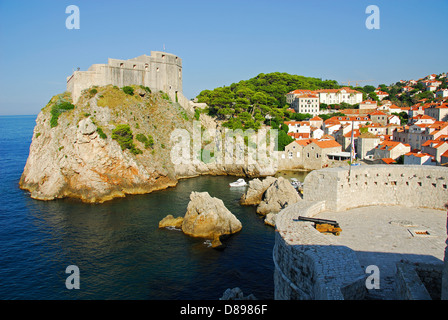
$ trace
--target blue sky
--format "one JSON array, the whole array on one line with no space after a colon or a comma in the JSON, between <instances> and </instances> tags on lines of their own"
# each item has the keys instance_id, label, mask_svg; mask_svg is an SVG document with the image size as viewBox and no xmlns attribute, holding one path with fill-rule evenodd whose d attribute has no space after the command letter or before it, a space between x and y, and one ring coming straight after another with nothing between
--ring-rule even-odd
<instances>
[{"instance_id":1,"label":"blue sky","mask_svg":"<svg viewBox=\"0 0 448 320\"><path fill-rule=\"evenodd\" d=\"M186 98L194 98L200 91L226 85L253 77L258 74L278 71L340 81L372 80L361 84L390 84L402 79L417 79L432 73L448 72L448 26L446 19L448 0L384 0L315 0L311 1L293 0L245 0L233 1L197 0L179 1L51 0L28 1L16 0L0 0L0 115L21 114L37 114L52 96L66 90L66 78L78 67L83 70L96 63L107 63L108 58L129 59L151 51L162 51L164 45L167 51L183 58L183 87ZM80 30L68 30L64 24L69 15L64 12L68 5L78 5L80 12ZM368 30L364 24L368 16L365 12L368 5L377 5L380 10L380 30Z\"/></svg>"}]
</instances>

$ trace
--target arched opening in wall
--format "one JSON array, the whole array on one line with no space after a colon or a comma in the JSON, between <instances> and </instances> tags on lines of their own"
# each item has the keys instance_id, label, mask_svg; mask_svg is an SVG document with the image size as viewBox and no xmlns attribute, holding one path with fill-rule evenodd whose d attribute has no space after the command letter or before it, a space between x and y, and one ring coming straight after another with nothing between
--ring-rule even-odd
<instances>
[{"instance_id":1,"label":"arched opening in wall","mask_svg":"<svg viewBox=\"0 0 448 320\"><path fill-rule=\"evenodd\" d=\"M149 65L147 64L145 64L145 70L148 71L149 71Z\"/></svg>"},{"instance_id":2,"label":"arched opening in wall","mask_svg":"<svg viewBox=\"0 0 448 320\"><path fill-rule=\"evenodd\" d=\"M162 59L165 59L165 55L162 55Z\"/></svg>"},{"instance_id":3,"label":"arched opening in wall","mask_svg":"<svg viewBox=\"0 0 448 320\"><path fill-rule=\"evenodd\" d=\"M120 63L120 67L124 67L124 63Z\"/></svg>"},{"instance_id":4,"label":"arched opening in wall","mask_svg":"<svg viewBox=\"0 0 448 320\"><path fill-rule=\"evenodd\" d=\"M134 63L133 68L134 69L136 69L136 65Z\"/></svg>"}]
</instances>

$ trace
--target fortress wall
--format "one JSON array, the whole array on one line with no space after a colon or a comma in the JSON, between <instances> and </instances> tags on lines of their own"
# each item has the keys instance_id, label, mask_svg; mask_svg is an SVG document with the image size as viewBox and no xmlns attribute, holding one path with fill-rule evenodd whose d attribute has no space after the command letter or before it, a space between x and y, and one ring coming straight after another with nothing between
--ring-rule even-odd
<instances>
[{"instance_id":1,"label":"fortress wall","mask_svg":"<svg viewBox=\"0 0 448 320\"><path fill-rule=\"evenodd\" d=\"M275 294L275 299L283 300L310 299L316 300L363 299L366 293L365 281L366 275L352 249L338 244L335 238L324 236L316 230L311 222L297 221L298 216L312 217L325 210L340 211L360 206L377 205L396 205L412 207L425 207L444 210L444 205L448 200L446 186L448 182L448 168L428 166L378 165L353 167L349 181L348 168L329 168L314 171L307 175L304 184L304 200L287 207L279 212L276 219L275 245L273 250ZM448 299L448 245L445 254L441 290L442 299Z\"/></svg>"},{"instance_id":2,"label":"fortress wall","mask_svg":"<svg viewBox=\"0 0 448 320\"><path fill-rule=\"evenodd\" d=\"M365 275L353 250L347 247L338 245L329 237L325 237L313 227L313 223L301 221L295 221L299 215L311 217L325 209L325 201L301 201L282 210L278 215L276 221L275 245L273 251L273 257L275 268L274 276L276 300L326 300L363 299L365 295Z\"/></svg>"},{"instance_id":3,"label":"fortress wall","mask_svg":"<svg viewBox=\"0 0 448 320\"><path fill-rule=\"evenodd\" d=\"M397 205L409 207L423 207L437 209L444 209L444 205L448 202L448 168L436 166L370 165L368 166L352 166L350 177L348 167L331 168L314 171L307 176L304 186L304 199L311 201L325 199L328 210L339 211L362 206L375 205Z\"/></svg>"},{"instance_id":4,"label":"fortress wall","mask_svg":"<svg viewBox=\"0 0 448 320\"><path fill-rule=\"evenodd\" d=\"M73 101L76 103L83 90L95 86L114 85L120 87L131 85L141 85L149 87L151 90L156 92L160 90L169 94L172 101L176 101L176 93L184 105L188 106L188 100L186 104L182 93L182 60L178 57L174 55L162 52L152 51L150 56L144 55L128 60L108 59L108 64L94 64L86 71L75 71L72 76L67 79L67 90L72 93Z\"/></svg>"}]
</instances>

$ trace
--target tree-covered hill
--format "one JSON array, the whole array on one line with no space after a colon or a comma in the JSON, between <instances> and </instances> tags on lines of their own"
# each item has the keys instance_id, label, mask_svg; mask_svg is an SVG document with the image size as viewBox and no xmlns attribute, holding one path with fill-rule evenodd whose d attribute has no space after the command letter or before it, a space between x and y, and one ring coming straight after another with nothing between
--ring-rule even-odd
<instances>
[{"instance_id":1,"label":"tree-covered hill","mask_svg":"<svg viewBox=\"0 0 448 320\"><path fill-rule=\"evenodd\" d=\"M209 109L209 114L225 121L224 125L233 129L259 129L261 124L274 121L280 123L284 117L287 108L286 99L286 94L291 91L297 89L305 89L312 90L338 88L340 87L335 80L322 80L322 79L289 74L287 73L274 72L266 74L261 73L255 77L248 80L243 80L237 83L233 83L229 86L219 87L212 90L204 90L197 96L198 102L208 103Z\"/></svg>"}]
</instances>

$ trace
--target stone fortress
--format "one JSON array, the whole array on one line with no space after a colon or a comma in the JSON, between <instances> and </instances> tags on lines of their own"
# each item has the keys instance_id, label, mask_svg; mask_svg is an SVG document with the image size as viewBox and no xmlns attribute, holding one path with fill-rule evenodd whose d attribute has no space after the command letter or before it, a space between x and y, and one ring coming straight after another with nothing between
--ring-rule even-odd
<instances>
[{"instance_id":1,"label":"stone fortress","mask_svg":"<svg viewBox=\"0 0 448 320\"><path fill-rule=\"evenodd\" d=\"M277 214L275 241L273 253L274 266L275 300L354 300L370 299L391 300L417 300L448 299L448 261L447 218L445 205L448 201L448 168L431 166L391 165L353 166L350 172L347 167L329 168L312 171L304 181L303 200L285 208ZM299 216L333 219L341 223L342 233L339 237L317 231L312 222L298 221ZM380 271L380 288L367 290L367 279L366 266L377 265Z\"/></svg>"},{"instance_id":2,"label":"stone fortress","mask_svg":"<svg viewBox=\"0 0 448 320\"><path fill-rule=\"evenodd\" d=\"M175 55L168 53L156 51L152 51L150 56L145 54L128 60L113 59L109 58L107 64L94 64L86 71L74 71L72 75L67 78L67 91L71 92L74 103L76 103L81 95L83 90L88 89L93 86L99 86L114 85L120 87L131 85L141 85L149 88L153 91L162 91L168 94L172 101L176 101L186 109L188 106L188 99L183 96L182 89L182 59Z\"/></svg>"}]
</instances>

